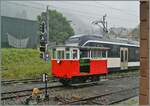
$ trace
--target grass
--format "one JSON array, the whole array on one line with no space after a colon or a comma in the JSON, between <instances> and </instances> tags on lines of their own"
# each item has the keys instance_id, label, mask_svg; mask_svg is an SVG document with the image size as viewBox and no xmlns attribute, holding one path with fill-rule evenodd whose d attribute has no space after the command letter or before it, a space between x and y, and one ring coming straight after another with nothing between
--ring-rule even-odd
<instances>
[{"instance_id":1,"label":"grass","mask_svg":"<svg viewBox=\"0 0 150 106\"><path fill-rule=\"evenodd\" d=\"M35 49L18 49L10 48L8 49L2 49L2 58L1 60L3 69L1 73L2 79L16 79L33 78L42 77L43 72L44 73L48 73L49 76L50 74L50 63L46 63L44 60L40 59L39 55L39 51Z\"/></svg>"}]
</instances>

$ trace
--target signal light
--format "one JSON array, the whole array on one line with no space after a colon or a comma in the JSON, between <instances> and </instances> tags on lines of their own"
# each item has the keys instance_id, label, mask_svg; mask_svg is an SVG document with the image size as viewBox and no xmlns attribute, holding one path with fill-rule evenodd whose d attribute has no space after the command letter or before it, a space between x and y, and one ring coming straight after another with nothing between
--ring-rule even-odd
<instances>
[{"instance_id":1,"label":"signal light","mask_svg":"<svg viewBox=\"0 0 150 106\"><path fill-rule=\"evenodd\" d=\"M43 22L45 21L41 22L40 27L40 31L43 35L45 32L45 22Z\"/></svg>"},{"instance_id":2,"label":"signal light","mask_svg":"<svg viewBox=\"0 0 150 106\"><path fill-rule=\"evenodd\" d=\"M44 59L42 58L44 58L44 53L40 53L40 58Z\"/></svg>"},{"instance_id":3,"label":"signal light","mask_svg":"<svg viewBox=\"0 0 150 106\"><path fill-rule=\"evenodd\" d=\"M48 41L40 41L40 46L46 46L47 42Z\"/></svg>"},{"instance_id":4,"label":"signal light","mask_svg":"<svg viewBox=\"0 0 150 106\"><path fill-rule=\"evenodd\" d=\"M46 50L46 46L40 46L40 50L41 52L45 52Z\"/></svg>"}]
</instances>

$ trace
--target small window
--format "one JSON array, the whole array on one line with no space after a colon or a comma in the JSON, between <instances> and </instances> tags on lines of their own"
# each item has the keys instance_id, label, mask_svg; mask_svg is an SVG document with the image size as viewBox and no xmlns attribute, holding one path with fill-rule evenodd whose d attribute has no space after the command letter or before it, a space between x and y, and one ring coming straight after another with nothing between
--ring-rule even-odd
<instances>
[{"instance_id":1,"label":"small window","mask_svg":"<svg viewBox=\"0 0 150 106\"><path fill-rule=\"evenodd\" d=\"M64 51L59 51L61 50L57 51L57 59L64 59Z\"/></svg>"},{"instance_id":2,"label":"small window","mask_svg":"<svg viewBox=\"0 0 150 106\"><path fill-rule=\"evenodd\" d=\"M97 58L101 58L102 56L102 51L99 51L98 49L97 54Z\"/></svg>"},{"instance_id":3,"label":"small window","mask_svg":"<svg viewBox=\"0 0 150 106\"><path fill-rule=\"evenodd\" d=\"M80 53L80 57L83 58L89 58L89 54L88 50L81 50Z\"/></svg>"},{"instance_id":4,"label":"small window","mask_svg":"<svg viewBox=\"0 0 150 106\"><path fill-rule=\"evenodd\" d=\"M70 59L70 52L68 51L66 51L66 59Z\"/></svg>"},{"instance_id":5,"label":"small window","mask_svg":"<svg viewBox=\"0 0 150 106\"><path fill-rule=\"evenodd\" d=\"M124 59L123 54L123 50L121 50L121 62L123 62L123 57Z\"/></svg>"},{"instance_id":6,"label":"small window","mask_svg":"<svg viewBox=\"0 0 150 106\"><path fill-rule=\"evenodd\" d=\"M56 50L54 48L52 51L52 55L53 57L51 58L56 59Z\"/></svg>"},{"instance_id":7,"label":"small window","mask_svg":"<svg viewBox=\"0 0 150 106\"><path fill-rule=\"evenodd\" d=\"M92 58L96 58L97 56L97 52L95 51L91 51L91 56Z\"/></svg>"},{"instance_id":8,"label":"small window","mask_svg":"<svg viewBox=\"0 0 150 106\"><path fill-rule=\"evenodd\" d=\"M72 56L73 54L73 59L77 59L77 50L73 50Z\"/></svg>"},{"instance_id":9,"label":"small window","mask_svg":"<svg viewBox=\"0 0 150 106\"><path fill-rule=\"evenodd\" d=\"M126 53L128 53L126 49L125 54L125 61L128 61L128 54Z\"/></svg>"},{"instance_id":10,"label":"small window","mask_svg":"<svg viewBox=\"0 0 150 106\"><path fill-rule=\"evenodd\" d=\"M92 52L91 50L91 58L101 58L102 56L102 51L97 50L93 50Z\"/></svg>"},{"instance_id":11,"label":"small window","mask_svg":"<svg viewBox=\"0 0 150 106\"><path fill-rule=\"evenodd\" d=\"M102 57L104 57L105 59L106 55L106 51L102 51Z\"/></svg>"}]
</instances>

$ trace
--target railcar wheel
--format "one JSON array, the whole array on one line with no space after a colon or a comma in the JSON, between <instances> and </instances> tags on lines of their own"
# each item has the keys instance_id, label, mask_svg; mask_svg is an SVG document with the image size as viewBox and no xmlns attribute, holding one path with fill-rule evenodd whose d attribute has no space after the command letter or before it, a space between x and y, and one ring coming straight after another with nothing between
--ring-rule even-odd
<instances>
[{"instance_id":1,"label":"railcar wheel","mask_svg":"<svg viewBox=\"0 0 150 106\"><path fill-rule=\"evenodd\" d=\"M59 82L60 82L65 86L70 86L71 84L71 80L67 79L60 79Z\"/></svg>"},{"instance_id":2,"label":"railcar wheel","mask_svg":"<svg viewBox=\"0 0 150 106\"><path fill-rule=\"evenodd\" d=\"M93 80L91 81L99 81L100 80L99 76L93 76Z\"/></svg>"}]
</instances>

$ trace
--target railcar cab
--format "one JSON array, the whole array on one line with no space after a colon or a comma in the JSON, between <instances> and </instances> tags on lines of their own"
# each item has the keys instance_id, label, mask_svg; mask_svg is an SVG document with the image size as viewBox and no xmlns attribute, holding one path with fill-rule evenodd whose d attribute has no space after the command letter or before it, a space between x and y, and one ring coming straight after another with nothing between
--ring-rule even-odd
<instances>
[{"instance_id":1,"label":"railcar cab","mask_svg":"<svg viewBox=\"0 0 150 106\"><path fill-rule=\"evenodd\" d=\"M64 79L66 84L66 80L69 81L67 80L71 81L75 79L80 79L80 82L83 78L84 80L90 78L98 77L103 74L107 74L108 73L107 64L107 56L109 48L99 47L80 47L74 46L76 47L70 46L54 46L56 47L52 47L51 51L52 53L51 58L52 76L61 79L61 82L64 82Z\"/></svg>"}]
</instances>

